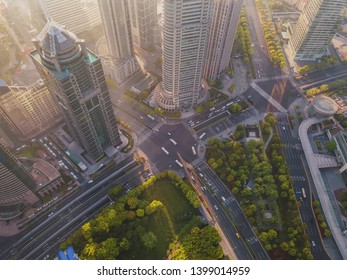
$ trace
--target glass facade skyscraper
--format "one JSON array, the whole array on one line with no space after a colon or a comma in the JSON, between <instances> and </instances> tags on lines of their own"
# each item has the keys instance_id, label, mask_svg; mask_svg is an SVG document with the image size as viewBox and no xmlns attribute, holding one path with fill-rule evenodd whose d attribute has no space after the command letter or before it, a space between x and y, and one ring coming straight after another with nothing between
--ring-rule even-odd
<instances>
[{"instance_id":1,"label":"glass facade skyscraper","mask_svg":"<svg viewBox=\"0 0 347 280\"><path fill-rule=\"evenodd\" d=\"M293 27L293 33L289 43L292 52L295 60L300 61L315 61L325 55L329 44L334 36L338 28L338 24L343 8L347 6L346 0L309 0L306 4L298 21Z\"/></svg>"},{"instance_id":2,"label":"glass facade skyscraper","mask_svg":"<svg viewBox=\"0 0 347 280\"><path fill-rule=\"evenodd\" d=\"M220 75L224 73L229 64L232 50L237 30L243 3L243 0L212 0L212 11L209 28L209 35L206 59L204 69L204 79L214 80L220 77Z\"/></svg>"},{"instance_id":3,"label":"glass facade skyscraper","mask_svg":"<svg viewBox=\"0 0 347 280\"><path fill-rule=\"evenodd\" d=\"M13 219L21 215L24 210L31 204L39 200L33 192L36 185L34 180L25 170L17 159L0 143L0 214L0 220L8 220Z\"/></svg>"},{"instance_id":4,"label":"glass facade skyscraper","mask_svg":"<svg viewBox=\"0 0 347 280\"><path fill-rule=\"evenodd\" d=\"M128 0L119 0L115 1L111 0L99 0L99 5L106 39L110 56L105 67L110 68L111 77L118 83L121 84L125 82L129 79L136 73L140 71L140 67L137 61L134 51L131 30L131 26Z\"/></svg>"},{"instance_id":5,"label":"glass facade skyscraper","mask_svg":"<svg viewBox=\"0 0 347 280\"><path fill-rule=\"evenodd\" d=\"M132 31L133 41L136 46L143 48L149 48L153 46L154 42L154 36L155 36L154 32L157 25L157 0L129 0L129 6L131 18Z\"/></svg>"},{"instance_id":6,"label":"glass facade skyscraper","mask_svg":"<svg viewBox=\"0 0 347 280\"><path fill-rule=\"evenodd\" d=\"M117 146L121 144L119 133L117 127L114 113L101 63L99 58L84 46L84 42L55 22L49 21L42 31L33 41L37 50L31 53L31 57L47 87L61 108L67 125L73 136L78 143L82 145L89 155L95 160L102 156L105 149L111 146Z\"/></svg>"}]
</instances>

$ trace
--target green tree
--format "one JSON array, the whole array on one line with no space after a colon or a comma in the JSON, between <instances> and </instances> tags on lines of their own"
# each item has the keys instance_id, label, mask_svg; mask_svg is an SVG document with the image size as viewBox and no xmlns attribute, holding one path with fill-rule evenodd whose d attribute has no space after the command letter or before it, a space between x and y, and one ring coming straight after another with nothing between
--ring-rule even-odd
<instances>
[{"instance_id":1,"label":"green tree","mask_svg":"<svg viewBox=\"0 0 347 280\"><path fill-rule=\"evenodd\" d=\"M157 242L157 238L155 234L152 232L150 231L146 233L141 237L141 241L142 241L144 246L146 249L150 249L154 248Z\"/></svg>"},{"instance_id":2,"label":"green tree","mask_svg":"<svg viewBox=\"0 0 347 280\"><path fill-rule=\"evenodd\" d=\"M231 104L229 107L230 112L233 114L235 114L241 112L242 108L240 104L239 104L233 103L235 104Z\"/></svg>"},{"instance_id":3,"label":"green tree","mask_svg":"<svg viewBox=\"0 0 347 280\"><path fill-rule=\"evenodd\" d=\"M328 141L327 140L326 146L327 150L331 152L333 152L336 148L336 142L332 140Z\"/></svg>"},{"instance_id":4,"label":"green tree","mask_svg":"<svg viewBox=\"0 0 347 280\"><path fill-rule=\"evenodd\" d=\"M138 198L136 197L130 197L127 202L128 205L130 209L135 209L137 207L138 203Z\"/></svg>"},{"instance_id":5,"label":"green tree","mask_svg":"<svg viewBox=\"0 0 347 280\"><path fill-rule=\"evenodd\" d=\"M115 198L124 188L125 187L118 185L120 186L116 186L112 188L111 187L108 191L108 195L112 198Z\"/></svg>"},{"instance_id":6,"label":"green tree","mask_svg":"<svg viewBox=\"0 0 347 280\"><path fill-rule=\"evenodd\" d=\"M136 212L136 216L139 217L144 217L145 213L146 212L142 209L137 209Z\"/></svg>"},{"instance_id":7,"label":"green tree","mask_svg":"<svg viewBox=\"0 0 347 280\"><path fill-rule=\"evenodd\" d=\"M221 238L218 232L215 228L210 226L207 226L201 229L197 227L193 228L190 233L184 238L180 246L181 250L185 251L182 255L183 255L190 260L214 260L219 259L223 257L223 253L222 249L219 244Z\"/></svg>"}]
</instances>

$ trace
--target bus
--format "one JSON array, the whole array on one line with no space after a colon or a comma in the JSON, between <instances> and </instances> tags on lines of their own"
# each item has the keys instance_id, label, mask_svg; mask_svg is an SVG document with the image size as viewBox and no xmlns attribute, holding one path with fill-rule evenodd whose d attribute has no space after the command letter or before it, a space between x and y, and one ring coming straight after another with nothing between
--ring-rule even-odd
<instances>
[{"instance_id":1,"label":"bus","mask_svg":"<svg viewBox=\"0 0 347 280\"><path fill-rule=\"evenodd\" d=\"M73 162L80 168L81 168L82 171L85 171L87 168L85 164L73 153L67 148L65 148L64 151ZM68 163L68 159L64 157L64 158Z\"/></svg>"},{"instance_id":2,"label":"bus","mask_svg":"<svg viewBox=\"0 0 347 280\"><path fill-rule=\"evenodd\" d=\"M199 138L200 139L201 139L207 134L205 132L201 134Z\"/></svg>"},{"instance_id":3,"label":"bus","mask_svg":"<svg viewBox=\"0 0 347 280\"><path fill-rule=\"evenodd\" d=\"M303 198L307 198L306 197L305 189L304 188L300 189L302 190L302 194Z\"/></svg>"},{"instance_id":4,"label":"bus","mask_svg":"<svg viewBox=\"0 0 347 280\"><path fill-rule=\"evenodd\" d=\"M148 118L152 119L150 120L155 120L154 117L148 114L148 116L147 114Z\"/></svg>"},{"instance_id":5,"label":"bus","mask_svg":"<svg viewBox=\"0 0 347 280\"><path fill-rule=\"evenodd\" d=\"M182 169L183 166L180 161L176 160L175 161Z\"/></svg>"},{"instance_id":6,"label":"bus","mask_svg":"<svg viewBox=\"0 0 347 280\"><path fill-rule=\"evenodd\" d=\"M164 151L162 152L167 153L165 154L169 155L169 152L163 147L160 148Z\"/></svg>"},{"instance_id":7,"label":"bus","mask_svg":"<svg viewBox=\"0 0 347 280\"><path fill-rule=\"evenodd\" d=\"M177 142L171 138L169 140L175 145L177 145Z\"/></svg>"},{"instance_id":8,"label":"bus","mask_svg":"<svg viewBox=\"0 0 347 280\"><path fill-rule=\"evenodd\" d=\"M196 155L196 151L194 146L192 146L192 151L194 155Z\"/></svg>"}]
</instances>

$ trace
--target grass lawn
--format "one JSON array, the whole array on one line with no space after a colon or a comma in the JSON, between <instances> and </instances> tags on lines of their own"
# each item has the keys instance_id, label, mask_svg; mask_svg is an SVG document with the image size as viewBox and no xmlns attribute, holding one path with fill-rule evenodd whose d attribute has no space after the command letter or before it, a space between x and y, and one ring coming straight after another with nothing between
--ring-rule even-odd
<instances>
[{"instance_id":1,"label":"grass lawn","mask_svg":"<svg viewBox=\"0 0 347 280\"><path fill-rule=\"evenodd\" d=\"M148 201L157 200L161 201L165 207L165 208L148 217L145 224L142 225L149 231L151 231L157 236L157 244L153 249L149 250L143 247L141 240L135 244L132 244L132 249L120 255L120 258L125 259L166 259L170 243L185 235L195 226L199 225L199 221L196 217L197 212L188 202L179 188L173 185L169 179L165 178L156 182L155 185L144 191L144 193L139 197Z\"/></svg>"},{"instance_id":2,"label":"grass lawn","mask_svg":"<svg viewBox=\"0 0 347 280\"><path fill-rule=\"evenodd\" d=\"M19 155L23 157L28 157L28 158L32 157L35 158L39 158L39 156L37 152L40 149L42 149L42 146L38 143L34 143L29 146L23 149L19 152Z\"/></svg>"}]
</instances>

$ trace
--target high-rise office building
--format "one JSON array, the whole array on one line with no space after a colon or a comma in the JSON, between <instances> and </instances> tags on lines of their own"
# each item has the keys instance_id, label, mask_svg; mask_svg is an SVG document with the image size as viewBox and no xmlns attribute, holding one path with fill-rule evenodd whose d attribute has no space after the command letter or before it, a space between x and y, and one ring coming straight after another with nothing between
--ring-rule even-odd
<instances>
[{"instance_id":1,"label":"high-rise office building","mask_svg":"<svg viewBox=\"0 0 347 280\"><path fill-rule=\"evenodd\" d=\"M310 0L306 4L298 21L292 28L293 33L289 42L290 48L295 60L300 61L315 61L325 55L329 44L337 31L338 25L343 8L346 7L346 0Z\"/></svg>"},{"instance_id":2,"label":"high-rise office building","mask_svg":"<svg viewBox=\"0 0 347 280\"><path fill-rule=\"evenodd\" d=\"M85 47L84 40L79 40L76 36L53 21L49 21L39 35L33 41L37 49L30 54L33 61L41 76L44 80L48 89L55 99L61 108L67 125L74 138L81 144L90 156L95 160L102 156L106 148L113 146L118 146L121 142L117 127L112 105L100 59L93 53Z\"/></svg>"},{"instance_id":3,"label":"high-rise office building","mask_svg":"<svg viewBox=\"0 0 347 280\"><path fill-rule=\"evenodd\" d=\"M131 18L132 34L134 44L142 48L149 48L153 46L154 40L154 36L155 36L154 32L157 25L157 0L129 0L129 6Z\"/></svg>"},{"instance_id":4,"label":"high-rise office building","mask_svg":"<svg viewBox=\"0 0 347 280\"><path fill-rule=\"evenodd\" d=\"M118 83L122 84L140 70L134 51L131 30L131 25L129 11L129 5L128 0L119 0L115 1L111 0L99 0L99 3L104 30L107 43L110 55L109 64L104 66L112 68L110 72L112 77Z\"/></svg>"},{"instance_id":5,"label":"high-rise office building","mask_svg":"<svg viewBox=\"0 0 347 280\"><path fill-rule=\"evenodd\" d=\"M283 0L284 3L300 11L302 11L304 7L310 0Z\"/></svg>"},{"instance_id":6,"label":"high-rise office building","mask_svg":"<svg viewBox=\"0 0 347 280\"><path fill-rule=\"evenodd\" d=\"M59 108L49 92L43 81L41 80L29 86L0 86L0 117L6 122L8 126L17 137L22 140L28 140L57 124L63 119L61 112Z\"/></svg>"},{"instance_id":7,"label":"high-rise office building","mask_svg":"<svg viewBox=\"0 0 347 280\"><path fill-rule=\"evenodd\" d=\"M236 33L243 3L243 0L212 0L212 10L209 29L209 36L204 69L204 79L214 80L220 77L220 75L224 73L229 64L234 41Z\"/></svg>"},{"instance_id":8,"label":"high-rise office building","mask_svg":"<svg viewBox=\"0 0 347 280\"><path fill-rule=\"evenodd\" d=\"M156 100L160 107L169 110L191 109L200 103L205 101L206 95L202 87L202 77L208 37L208 28L210 13L210 0L179 0L175 1L169 0L163 0L163 18L162 22L163 26L162 34L163 72L163 81L156 89Z\"/></svg>"},{"instance_id":9,"label":"high-rise office building","mask_svg":"<svg viewBox=\"0 0 347 280\"><path fill-rule=\"evenodd\" d=\"M60 24L65 26L67 29L75 34L81 34L79 33L90 31L94 27L101 24L100 10L99 9L97 0L43 0L45 12L47 17L51 17L54 21Z\"/></svg>"},{"instance_id":10,"label":"high-rise office building","mask_svg":"<svg viewBox=\"0 0 347 280\"><path fill-rule=\"evenodd\" d=\"M36 186L36 184L33 179L22 166L20 162L13 156L9 150L4 147L2 143L0 143L0 214L0 220L9 220L20 216L25 209L39 200L37 196L33 192Z\"/></svg>"}]
</instances>

